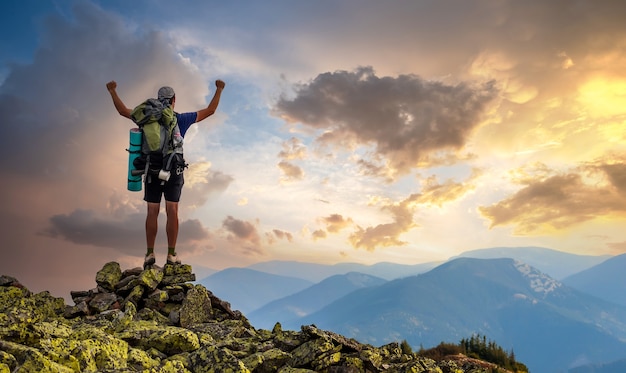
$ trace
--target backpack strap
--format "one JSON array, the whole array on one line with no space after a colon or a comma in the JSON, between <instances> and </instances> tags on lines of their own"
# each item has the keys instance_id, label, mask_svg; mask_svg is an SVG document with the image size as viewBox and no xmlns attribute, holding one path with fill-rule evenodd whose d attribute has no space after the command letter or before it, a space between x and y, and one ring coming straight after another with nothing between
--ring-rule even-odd
<instances>
[{"instance_id":1,"label":"backpack strap","mask_svg":"<svg viewBox=\"0 0 626 373\"><path fill-rule=\"evenodd\" d=\"M150 158L150 154L148 154L147 157L145 167L144 174L146 178L146 182L149 183L151 182L151 178L152 176L150 172L149 173Z\"/></svg>"}]
</instances>

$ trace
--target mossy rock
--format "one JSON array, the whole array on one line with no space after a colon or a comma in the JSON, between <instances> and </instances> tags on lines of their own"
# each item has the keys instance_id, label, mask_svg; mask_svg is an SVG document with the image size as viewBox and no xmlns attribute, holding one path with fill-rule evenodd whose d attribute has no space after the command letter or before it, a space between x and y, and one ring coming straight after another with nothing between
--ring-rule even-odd
<instances>
[{"instance_id":1,"label":"mossy rock","mask_svg":"<svg viewBox=\"0 0 626 373\"><path fill-rule=\"evenodd\" d=\"M122 277L122 272L119 263L115 262L110 262L105 264L101 270L97 272L96 277L96 282L99 286L108 291L112 291L115 289L115 285L119 282Z\"/></svg>"},{"instance_id":2,"label":"mossy rock","mask_svg":"<svg viewBox=\"0 0 626 373\"><path fill-rule=\"evenodd\" d=\"M242 361L237 358L227 349L220 349L215 346L205 346L194 352L189 355L189 369L197 373L251 373Z\"/></svg>"}]
</instances>

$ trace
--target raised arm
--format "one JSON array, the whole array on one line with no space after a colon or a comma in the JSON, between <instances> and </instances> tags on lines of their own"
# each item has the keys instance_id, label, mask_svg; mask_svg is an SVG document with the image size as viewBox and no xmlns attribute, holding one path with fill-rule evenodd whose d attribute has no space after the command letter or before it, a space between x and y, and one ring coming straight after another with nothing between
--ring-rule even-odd
<instances>
[{"instance_id":1,"label":"raised arm","mask_svg":"<svg viewBox=\"0 0 626 373\"><path fill-rule=\"evenodd\" d=\"M225 86L225 83L221 80L216 80L215 85L216 83L216 90L212 99L207 107L197 112L197 117L196 122L199 122L205 119L215 113L219 104L221 93Z\"/></svg>"},{"instance_id":2,"label":"raised arm","mask_svg":"<svg viewBox=\"0 0 626 373\"><path fill-rule=\"evenodd\" d=\"M119 114L122 116L131 119L131 109L127 108L121 99L118 95L116 91L117 84L115 81L111 81L106 84L107 89L111 96L115 107Z\"/></svg>"}]
</instances>

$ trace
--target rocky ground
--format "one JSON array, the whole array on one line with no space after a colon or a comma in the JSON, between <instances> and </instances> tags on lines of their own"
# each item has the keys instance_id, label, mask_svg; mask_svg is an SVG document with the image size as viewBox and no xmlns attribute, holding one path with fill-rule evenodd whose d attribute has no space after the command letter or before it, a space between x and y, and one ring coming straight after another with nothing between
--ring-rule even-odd
<instances>
[{"instance_id":1,"label":"rocky ground","mask_svg":"<svg viewBox=\"0 0 626 373\"><path fill-rule=\"evenodd\" d=\"M118 263L110 261L96 275L96 287L90 290L70 292L75 305L66 305L63 299L53 297L47 292L34 294L20 284L16 278L0 275L0 372L221 372L290 373L323 372L331 373L410 372L474 373L506 371L488 363L460 356L453 356L437 362L403 350L398 342L376 348L308 324L299 331L283 331L278 322L272 330L255 329L241 313L200 285L194 284L195 278L189 265L169 265L143 270L139 268L122 271Z\"/></svg>"}]
</instances>

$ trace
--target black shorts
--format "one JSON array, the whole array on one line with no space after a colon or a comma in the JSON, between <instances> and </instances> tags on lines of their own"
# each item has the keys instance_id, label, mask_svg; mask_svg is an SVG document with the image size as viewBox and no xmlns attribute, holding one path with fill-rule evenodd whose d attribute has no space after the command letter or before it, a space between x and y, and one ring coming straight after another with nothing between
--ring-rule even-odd
<instances>
[{"instance_id":1,"label":"black shorts","mask_svg":"<svg viewBox=\"0 0 626 373\"><path fill-rule=\"evenodd\" d=\"M179 202L181 195L184 182L183 167L175 168L172 171L168 181L164 182L155 175L148 177L146 177L144 185L144 201L149 202L160 203L163 195L166 201L175 202Z\"/></svg>"}]
</instances>

